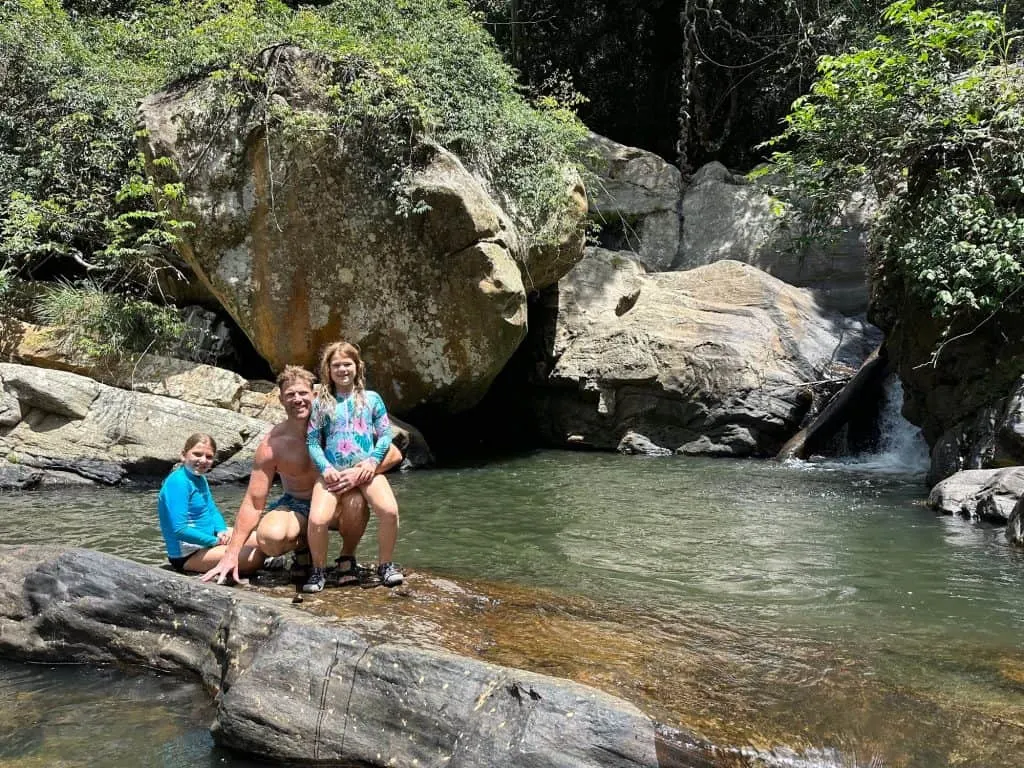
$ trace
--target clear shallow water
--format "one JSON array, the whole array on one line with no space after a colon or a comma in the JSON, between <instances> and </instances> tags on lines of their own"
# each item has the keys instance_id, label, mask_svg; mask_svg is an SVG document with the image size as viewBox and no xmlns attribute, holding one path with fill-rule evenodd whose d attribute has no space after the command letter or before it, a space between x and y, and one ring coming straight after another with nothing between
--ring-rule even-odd
<instances>
[{"instance_id":1,"label":"clear shallow water","mask_svg":"<svg viewBox=\"0 0 1024 768\"><path fill-rule=\"evenodd\" d=\"M765 746L783 742L837 747L860 758L882 755L886 765L1015 766L1024 743L1024 605L1024 555L1006 544L1002 530L935 515L920 502L926 491L920 476L847 465L630 457L560 452L543 452L502 462L393 477L403 516L398 558L404 565L460 578L513 582L584 596L603 606L599 619L644 641L656 714L719 737ZM163 556L155 522L155 489L115 491L84 490L0 495L0 541L7 543L55 540L157 563ZM242 490L219 488L214 493L231 519ZM362 559L374 559L372 535L359 549ZM683 677L685 690L665 695Z\"/></svg>"},{"instance_id":2,"label":"clear shallow water","mask_svg":"<svg viewBox=\"0 0 1024 768\"><path fill-rule=\"evenodd\" d=\"M0 661L0 766L137 768L183 766L199 768L257 768L258 763L240 760L214 747L208 728L214 714L209 698L198 686L185 684L178 680L147 675L131 675L76 666L29 665Z\"/></svg>"}]
</instances>

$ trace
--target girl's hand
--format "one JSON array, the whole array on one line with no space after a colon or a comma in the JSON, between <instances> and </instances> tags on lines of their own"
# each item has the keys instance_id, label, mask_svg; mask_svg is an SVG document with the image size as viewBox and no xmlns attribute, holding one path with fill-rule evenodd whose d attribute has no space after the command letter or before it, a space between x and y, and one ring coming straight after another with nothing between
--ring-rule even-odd
<instances>
[{"instance_id":1,"label":"girl's hand","mask_svg":"<svg viewBox=\"0 0 1024 768\"><path fill-rule=\"evenodd\" d=\"M217 533L218 545L227 545L231 538L231 529L230 529Z\"/></svg>"},{"instance_id":2,"label":"girl's hand","mask_svg":"<svg viewBox=\"0 0 1024 768\"><path fill-rule=\"evenodd\" d=\"M322 476L326 487L329 488L336 486L341 480L341 474L339 470L333 467L330 467L323 472Z\"/></svg>"},{"instance_id":3,"label":"girl's hand","mask_svg":"<svg viewBox=\"0 0 1024 768\"><path fill-rule=\"evenodd\" d=\"M364 460L356 464L352 469L357 473L354 482L354 486L360 486L370 482L375 474L376 466L372 461Z\"/></svg>"}]
</instances>

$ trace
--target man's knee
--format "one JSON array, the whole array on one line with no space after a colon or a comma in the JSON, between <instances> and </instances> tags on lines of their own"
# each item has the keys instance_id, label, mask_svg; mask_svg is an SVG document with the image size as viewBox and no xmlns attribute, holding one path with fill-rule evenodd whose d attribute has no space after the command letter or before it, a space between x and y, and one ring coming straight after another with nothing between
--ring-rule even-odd
<instances>
[{"instance_id":1,"label":"man's knee","mask_svg":"<svg viewBox=\"0 0 1024 768\"><path fill-rule=\"evenodd\" d=\"M290 519L294 517L293 513L283 514L276 514L272 512L262 519L257 529L257 544L260 550L269 556L274 556L284 554L295 549L301 537L301 528L297 521Z\"/></svg>"}]
</instances>

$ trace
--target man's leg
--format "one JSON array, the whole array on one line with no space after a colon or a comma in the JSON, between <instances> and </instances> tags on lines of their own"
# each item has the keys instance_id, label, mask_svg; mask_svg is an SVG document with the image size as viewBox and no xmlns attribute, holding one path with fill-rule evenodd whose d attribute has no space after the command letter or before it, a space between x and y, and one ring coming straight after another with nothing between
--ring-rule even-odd
<instances>
[{"instance_id":1,"label":"man's leg","mask_svg":"<svg viewBox=\"0 0 1024 768\"><path fill-rule=\"evenodd\" d=\"M358 545L365 532L370 516L369 508L363 495L357 488L343 494L339 502L339 510L337 518L337 527L342 539L341 556L354 556Z\"/></svg>"},{"instance_id":2,"label":"man's leg","mask_svg":"<svg viewBox=\"0 0 1024 768\"><path fill-rule=\"evenodd\" d=\"M336 527L342 538L341 554L337 560L337 573L339 585L350 585L358 582L357 565L355 554L358 545L365 532L369 519L369 508L363 495L357 488L343 494L340 499L335 519Z\"/></svg>"}]
</instances>

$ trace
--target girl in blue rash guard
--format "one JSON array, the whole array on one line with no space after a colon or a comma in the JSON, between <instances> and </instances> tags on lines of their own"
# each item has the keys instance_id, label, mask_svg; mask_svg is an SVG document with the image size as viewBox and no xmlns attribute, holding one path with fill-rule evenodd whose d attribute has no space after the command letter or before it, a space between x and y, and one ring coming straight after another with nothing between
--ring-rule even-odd
<instances>
[{"instance_id":1,"label":"girl in blue rash guard","mask_svg":"<svg viewBox=\"0 0 1024 768\"><path fill-rule=\"evenodd\" d=\"M378 575L385 586L395 586L403 582L402 572L391 562L399 527L398 506L387 479L374 471L387 452L392 440L390 424L383 401L377 393L365 389L365 372L358 348L345 342L334 342L324 350L320 363L320 382L308 425L307 444L311 459L321 475L313 491L307 530L307 539L313 566L310 576L303 588L305 592L317 592L324 588L329 524L334 517L338 498L326 488L338 480L340 469L358 468L357 486L379 519L378 534L379 556Z\"/></svg>"},{"instance_id":2,"label":"girl in blue rash guard","mask_svg":"<svg viewBox=\"0 0 1024 768\"><path fill-rule=\"evenodd\" d=\"M187 439L181 455L181 463L163 482L158 499L159 522L170 564L178 571L204 572L218 563L231 536L231 531L214 501L205 474L212 468L216 449L215 441L209 434L195 433ZM263 565L265 557L255 546L255 533L239 555L240 573L253 573Z\"/></svg>"}]
</instances>

